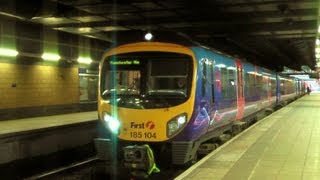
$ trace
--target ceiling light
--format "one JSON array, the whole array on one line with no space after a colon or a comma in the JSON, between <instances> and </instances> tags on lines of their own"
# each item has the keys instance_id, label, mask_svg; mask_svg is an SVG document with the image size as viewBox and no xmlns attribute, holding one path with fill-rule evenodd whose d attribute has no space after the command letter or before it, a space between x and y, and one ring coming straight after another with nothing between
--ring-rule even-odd
<instances>
[{"instance_id":1,"label":"ceiling light","mask_svg":"<svg viewBox=\"0 0 320 180\"><path fill-rule=\"evenodd\" d=\"M33 17L31 20L31 21L43 24L50 25L66 24L71 23L80 23L79 21L68 18L62 17L50 17L52 16L48 17L42 16L40 17Z\"/></svg>"},{"instance_id":2,"label":"ceiling light","mask_svg":"<svg viewBox=\"0 0 320 180\"><path fill-rule=\"evenodd\" d=\"M42 57L42 59L50 61L57 61L61 58L58 54L48 53L43 53L41 57Z\"/></svg>"},{"instance_id":3,"label":"ceiling light","mask_svg":"<svg viewBox=\"0 0 320 180\"><path fill-rule=\"evenodd\" d=\"M320 45L320 40L318 39L316 39L316 45Z\"/></svg>"},{"instance_id":4,"label":"ceiling light","mask_svg":"<svg viewBox=\"0 0 320 180\"><path fill-rule=\"evenodd\" d=\"M0 54L1 56L5 56L14 57L18 55L18 52L16 50L4 48L0 48Z\"/></svg>"},{"instance_id":5,"label":"ceiling light","mask_svg":"<svg viewBox=\"0 0 320 180\"><path fill-rule=\"evenodd\" d=\"M87 33L91 32L92 28L90 27L83 27L78 29L79 31L79 32L83 33Z\"/></svg>"},{"instance_id":6,"label":"ceiling light","mask_svg":"<svg viewBox=\"0 0 320 180\"><path fill-rule=\"evenodd\" d=\"M119 31L130 30L128 28L121 26L107 26L103 27L97 27L97 29L104 31L110 32L111 31Z\"/></svg>"},{"instance_id":7,"label":"ceiling light","mask_svg":"<svg viewBox=\"0 0 320 180\"><path fill-rule=\"evenodd\" d=\"M145 40L150 41L153 37L153 35L149 32L145 34Z\"/></svg>"},{"instance_id":8,"label":"ceiling light","mask_svg":"<svg viewBox=\"0 0 320 180\"><path fill-rule=\"evenodd\" d=\"M80 57L77 59L78 63L88 64L92 63L92 59L90 58L82 57Z\"/></svg>"},{"instance_id":9,"label":"ceiling light","mask_svg":"<svg viewBox=\"0 0 320 180\"><path fill-rule=\"evenodd\" d=\"M3 15L9 17L15 18L21 20L27 20L23 17L12 14L4 12L0 12L0 15Z\"/></svg>"}]
</instances>

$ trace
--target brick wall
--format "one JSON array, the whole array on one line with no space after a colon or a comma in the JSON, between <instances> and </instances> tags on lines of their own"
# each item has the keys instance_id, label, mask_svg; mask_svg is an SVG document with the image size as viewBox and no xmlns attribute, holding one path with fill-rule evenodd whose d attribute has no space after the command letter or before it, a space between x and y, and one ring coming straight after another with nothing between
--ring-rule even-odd
<instances>
[{"instance_id":1,"label":"brick wall","mask_svg":"<svg viewBox=\"0 0 320 180\"><path fill-rule=\"evenodd\" d=\"M49 106L56 105L75 104L79 103L79 86L78 67L64 67L41 65L25 65L5 63L0 63L0 109L20 108L29 107Z\"/></svg>"}]
</instances>

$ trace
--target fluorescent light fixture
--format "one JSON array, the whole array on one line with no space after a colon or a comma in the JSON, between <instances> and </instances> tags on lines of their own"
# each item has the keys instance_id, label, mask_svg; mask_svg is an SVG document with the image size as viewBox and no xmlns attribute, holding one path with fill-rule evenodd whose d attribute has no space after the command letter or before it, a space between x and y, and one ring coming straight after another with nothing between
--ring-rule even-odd
<instances>
[{"instance_id":1,"label":"fluorescent light fixture","mask_svg":"<svg viewBox=\"0 0 320 180\"><path fill-rule=\"evenodd\" d=\"M5 56L14 57L18 55L18 52L16 50L5 48L0 48L0 56Z\"/></svg>"},{"instance_id":2,"label":"fluorescent light fixture","mask_svg":"<svg viewBox=\"0 0 320 180\"><path fill-rule=\"evenodd\" d=\"M43 53L41 57L42 57L42 59L50 61L57 61L61 58L58 54L48 53Z\"/></svg>"},{"instance_id":3,"label":"fluorescent light fixture","mask_svg":"<svg viewBox=\"0 0 320 180\"><path fill-rule=\"evenodd\" d=\"M315 52L318 53L320 53L320 48L318 46L316 49L315 47Z\"/></svg>"},{"instance_id":4,"label":"fluorescent light fixture","mask_svg":"<svg viewBox=\"0 0 320 180\"><path fill-rule=\"evenodd\" d=\"M320 33L320 26L318 26L318 33Z\"/></svg>"},{"instance_id":5,"label":"fluorescent light fixture","mask_svg":"<svg viewBox=\"0 0 320 180\"><path fill-rule=\"evenodd\" d=\"M310 76L306 74L302 74L300 75L290 75L290 76L300 79L310 79Z\"/></svg>"},{"instance_id":6,"label":"fluorescent light fixture","mask_svg":"<svg viewBox=\"0 0 320 180\"><path fill-rule=\"evenodd\" d=\"M119 31L130 30L128 28L121 26L107 26L103 27L97 27L97 29L104 31L110 32L111 31Z\"/></svg>"},{"instance_id":7,"label":"fluorescent light fixture","mask_svg":"<svg viewBox=\"0 0 320 180\"><path fill-rule=\"evenodd\" d=\"M82 27L78 29L78 32L81 33L93 33L95 30L97 33L97 30L92 29L94 28L88 27Z\"/></svg>"},{"instance_id":8,"label":"fluorescent light fixture","mask_svg":"<svg viewBox=\"0 0 320 180\"><path fill-rule=\"evenodd\" d=\"M316 39L316 45L320 45L320 40L318 39Z\"/></svg>"},{"instance_id":9,"label":"fluorescent light fixture","mask_svg":"<svg viewBox=\"0 0 320 180\"><path fill-rule=\"evenodd\" d=\"M150 41L153 37L153 36L150 32L146 34L145 35L145 40Z\"/></svg>"},{"instance_id":10,"label":"fluorescent light fixture","mask_svg":"<svg viewBox=\"0 0 320 180\"><path fill-rule=\"evenodd\" d=\"M88 64L92 63L92 59L87 57L80 57L77 59L78 63Z\"/></svg>"},{"instance_id":11,"label":"fluorescent light fixture","mask_svg":"<svg viewBox=\"0 0 320 180\"><path fill-rule=\"evenodd\" d=\"M21 20L27 20L23 17L12 14L4 12L0 12L0 14L5 16L15 18Z\"/></svg>"},{"instance_id":12,"label":"fluorescent light fixture","mask_svg":"<svg viewBox=\"0 0 320 180\"><path fill-rule=\"evenodd\" d=\"M316 56L315 54L316 58L320 58L320 54L316 54Z\"/></svg>"}]
</instances>

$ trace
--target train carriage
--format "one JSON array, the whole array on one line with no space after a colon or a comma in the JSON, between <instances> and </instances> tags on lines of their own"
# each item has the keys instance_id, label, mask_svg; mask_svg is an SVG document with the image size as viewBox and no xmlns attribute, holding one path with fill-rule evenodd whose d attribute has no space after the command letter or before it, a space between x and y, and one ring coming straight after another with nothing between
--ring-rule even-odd
<instances>
[{"instance_id":1,"label":"train carriage","mask_svg":"<svg viewBox=\"0 0 320 180\"><path fill-rule=\"evenodd\" d=\"M96 140L97 147L106 147L110 149L118 147L126 164L133 172L144 171L148 174L155 170L153 155L152 151L157 151L156 156L165 154L169 156L171 164L183 165L194 161L203 144L213 143L222 135L226 133L234 133L240 125L247 124L256 119L256 114L287 100L297 96L297 83L294 79L282 77L271 71L231 57L213 50L197 46L189 47L169 43L151 42L142 42L123 45L112 49L105 54L101 62L98 104L99 119L103 125L103 131L109 132L108 136L101 139ZM119 141L111 141L115 138ZM99 152L108 151L104 149Z\"/></svg>"}]
</instances>

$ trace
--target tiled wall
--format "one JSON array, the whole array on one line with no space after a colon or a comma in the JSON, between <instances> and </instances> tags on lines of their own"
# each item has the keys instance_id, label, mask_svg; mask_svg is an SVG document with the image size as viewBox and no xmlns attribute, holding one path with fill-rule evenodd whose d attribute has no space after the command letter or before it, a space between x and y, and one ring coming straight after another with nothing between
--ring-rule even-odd
<instances>
[{"instance_id":1,"label":"tiled wall","mask_svg":"<svg viewBox=\"0 0 320 180\"><path fill-rule=\"evenodd\" d=\"M79 86L78 67L63 67L43 65L25 65L5 63L0 63L0 109L20 108L27 107L48 106L55 105L74 104L79 103Z\"/></svg>"}]
</instances>

